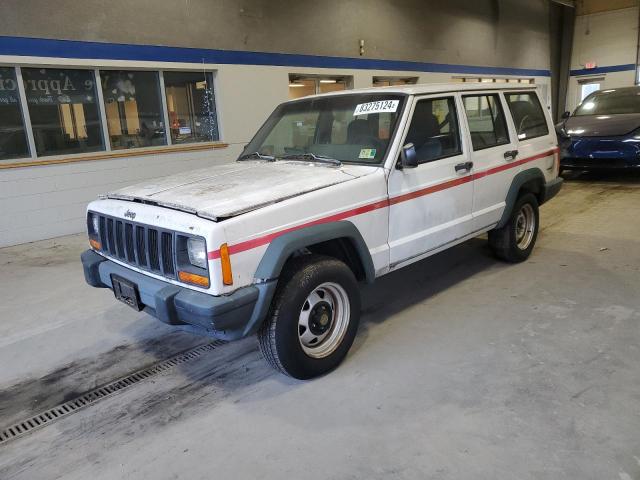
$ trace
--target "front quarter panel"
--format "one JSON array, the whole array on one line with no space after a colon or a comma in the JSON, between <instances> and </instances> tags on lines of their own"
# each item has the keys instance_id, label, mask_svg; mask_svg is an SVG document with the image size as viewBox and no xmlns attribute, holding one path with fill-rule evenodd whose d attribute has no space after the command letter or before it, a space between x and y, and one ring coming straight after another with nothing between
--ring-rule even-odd
<instances>
[{"instance_id":1,"label":"front quarter panel","mask_svg":"<svg viewBox=\"0 0 640 480\"><path fill-rule=\"evenodd\" d=\"M281 235L315 225L346 220L354 224L362 236L371 255L376 276L388 271L389 257L387 240L388 224L388 208L386 178L384 169L377 167L365 167L371 169L370 173L359 178L292 198L224 221L218 224L223 228L229 247L233 272L234 285L223 287L223 293L254 283L257 269L270 243ZM213 270L220 270L220 250L214 250L208 254L213 261ZM316 168L331 168L322 166Z\"/></svg>"}]
</instances>

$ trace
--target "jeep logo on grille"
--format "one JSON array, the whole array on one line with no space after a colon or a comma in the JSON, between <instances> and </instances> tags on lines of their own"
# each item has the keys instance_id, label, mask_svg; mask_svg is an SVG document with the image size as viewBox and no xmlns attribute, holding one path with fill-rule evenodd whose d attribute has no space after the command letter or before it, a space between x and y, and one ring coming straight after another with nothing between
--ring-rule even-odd
<instances>
[{"instance_id":1,"label":"jeep logo on grille","mask_svg":"<svg viewBox=\"0 0 640 480\"><path fill-rule=\"evenodd\" d=\"M129 218L132 220L134 220L136 216L136 213L129 210L127 210L124 215L124 217Z\"/></svg>"}]
</instances>

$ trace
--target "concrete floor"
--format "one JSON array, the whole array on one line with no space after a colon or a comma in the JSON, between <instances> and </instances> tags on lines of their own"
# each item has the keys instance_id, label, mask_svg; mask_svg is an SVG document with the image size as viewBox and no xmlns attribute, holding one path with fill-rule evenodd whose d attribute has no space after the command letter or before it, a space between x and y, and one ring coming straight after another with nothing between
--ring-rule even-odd
<instances>
[{"instance_id":1,"label":"concrete floor","mask_svg":"<svg viewBox=\"0 0 640 480\"><path fill-rule=\"evenodd\" d=\"M361 478L508 479L640 479L640 177L574 176L555 200L542 208L542 232L530 261L509 266L490 258L484 239L476 239L383 278L363 291L365 311L356 343L345 363L335 372L316 381L298 382L274 373L262 362L253 338L229 344L0 447L0 479L98 479L145 478L233 479L258 478L352 479ZM209 340L179 333L114 301L110 292L85 287L78 258L86 243L81 235L0 250L0 429L127 373Z\"/></svg>"}]
</instances>

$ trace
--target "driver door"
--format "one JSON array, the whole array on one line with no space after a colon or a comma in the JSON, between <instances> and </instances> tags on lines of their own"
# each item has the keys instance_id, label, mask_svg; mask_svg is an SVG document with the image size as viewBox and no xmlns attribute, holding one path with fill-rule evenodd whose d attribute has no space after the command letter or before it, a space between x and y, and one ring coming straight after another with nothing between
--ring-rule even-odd
<instances>
[{"instance_id":1,"label":"driver door","mask_svg":"<svg viewBox=\"0 0 640 480\"><path fill-rule=\"evenodd\" d=\"M421 256L467 235L472 232L473 168L469 163L468 152L462 141L459 118L461 106L458 96L454 94L419 97L413 103L410 122L401 145L413 142L418 160L418 167L401 169L393 168L389 177L389 230L390 264L391 269L416 260Z\"/></svg>"}]
</instances>

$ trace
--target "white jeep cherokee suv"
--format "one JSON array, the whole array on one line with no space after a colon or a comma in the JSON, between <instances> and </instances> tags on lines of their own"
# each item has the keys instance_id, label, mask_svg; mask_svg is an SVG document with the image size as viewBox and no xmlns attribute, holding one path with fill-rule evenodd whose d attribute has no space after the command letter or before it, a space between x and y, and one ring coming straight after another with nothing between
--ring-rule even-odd
<instances>
[{"instance_id":1,"label":"white jeep cherokee suv","mask_svg":"<svg viewBox=\"0 0 640 480\"><path fill-rule=\"evenodd\" d=\"M81 255L87 284L113 289L116 298L169 324L229 341L257 333L261 350L270 364L280 371L297 378L311 378L335 368L344 359L356 335L360 315L359 282L367 282L487 231L494 255L511 263L527 259L535 243L539 224L538 206L559 192L557 141L552 121L533 86L462 83L354 90L297 99L278 106L235 162L150 181L107 194L89 205L87 223L91 249Z\"/></svg>"}]
</instances>

